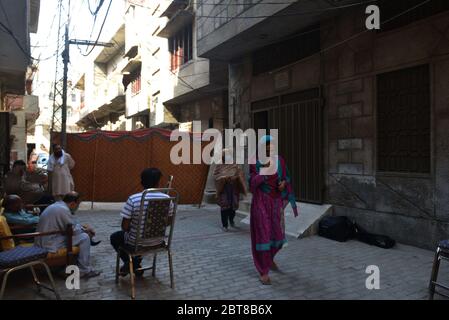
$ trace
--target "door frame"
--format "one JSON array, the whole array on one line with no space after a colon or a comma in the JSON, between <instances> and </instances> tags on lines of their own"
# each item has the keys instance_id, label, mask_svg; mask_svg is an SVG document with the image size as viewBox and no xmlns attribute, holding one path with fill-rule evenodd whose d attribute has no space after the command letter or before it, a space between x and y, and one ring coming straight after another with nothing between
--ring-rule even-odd
<instances>
[{"instance_id":1,"label":"door frame","mask_svg":"<svg viewBox=\"0 0 449 320\"><path fill-rule=\"evenodd\" d=\"M324 106L322 95L322 90L321 85L310 89L297 91L295 92L282 95L277 95L273 97L266 99L251 102L250 110L251 116L251 125L254 129L255 121L255 114L259 112L268 112L267 119L268 123L270 123L270 111L272 111L297 104L312 102L316 102L318 110L317 118L318 128L316 128L317 136L315 143L317 142L316 149L318 160L318 190L317 190L319 199L304 199L300 198L300 194L296 192L296 200L307 203L319 204L323 204L325 199L324 188L325 184L324 177L324 160L325 154L323 150L324 143L323 139L324 135L324 120L323 116L324 112L323 108ZM303 93L307 93L312 90L316 90L316 97L302 100L291 103L281 104L282 99L288 96L299 95ZM259 107L255 107L253 106L258 103L262 104L267 103L267 106ZM306 183L300 185L307 187Z\"/></svg>"}]
</instances>

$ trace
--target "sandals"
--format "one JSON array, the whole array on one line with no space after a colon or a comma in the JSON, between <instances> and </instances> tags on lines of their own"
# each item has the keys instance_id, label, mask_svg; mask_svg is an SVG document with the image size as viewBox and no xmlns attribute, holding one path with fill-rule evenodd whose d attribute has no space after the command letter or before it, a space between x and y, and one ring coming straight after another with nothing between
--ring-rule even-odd
<instances>
[{"instance_id":1,"label":"sandals","mask_svg":"<svg viewBox=\"0 0 449 320\"><path fill-rule=\"evenodd\" d=\"M260 280L263 285L271 285L271 281L268 275L264 275L266 276L260 276L259 280Z\"/></svg>"},{"instance_id":2,"label":"sandals","mask_svg":"<svg viewBox=\"0 0 449 320\"><path fill-rule=\"evenodd\" d=\"M129 265L124 265L120 268L119 273L119 274L122 278L123 277L127 276L130 272L129 267ZM134 269L134 273L136 277L143 277L144 271L145 270L137 270L142 267L140 265L135 268Z\"/></svg>"},{"instance_id":3,"label":"sandals","mask_svg":"<svg viewBox=\"0 0 449 320\"><path fill-rule=\"evenodd\" d=\"M270 270L277 272L281 271L280 270L276 263L273 261L272 266L271 264Z\"/></svg>"},{"instance_id":4,"label":"sandals","mask_svg":"<svg viewBox=\"0 0 449 320\"><path fill-rule=\"evenodd\" d=\"M102 241L101 240L97 241L95 241L91 239L90 244L92 245L90 246L95 246L99 245Z\"/></svg>"},{"instance_id":5,"label":"sandals","mask_svg":"<svg viewBox=\"0 0 449 320\"><path fill-rule=\"evenodd\" d=\"M119 274L121 277L124 277L128 275L129 273L129 265L122 265L124 266L120 267Z\"/></svg>"}]
</instances>

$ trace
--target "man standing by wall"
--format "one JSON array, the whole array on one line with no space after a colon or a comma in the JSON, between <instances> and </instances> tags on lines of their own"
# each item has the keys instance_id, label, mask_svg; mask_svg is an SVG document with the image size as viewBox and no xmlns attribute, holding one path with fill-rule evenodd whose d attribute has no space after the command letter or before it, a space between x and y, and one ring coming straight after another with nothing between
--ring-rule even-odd
<instances>
[{"instance_id":1,"label":"man standing by wall","mask_svg":"<svg viewBox=\"0 0 449 320\"><path fill-rule=\"evenodd\" d=\"M47 169L50 175L51 187L52 193L56 200L60 200L67 194L74 191L74 183L73 178L70 171L75 167L75 162L71 156L63 150L60 145L54 145L53 148L54 151L49 160Z\"/></svg>"}]
</instances>

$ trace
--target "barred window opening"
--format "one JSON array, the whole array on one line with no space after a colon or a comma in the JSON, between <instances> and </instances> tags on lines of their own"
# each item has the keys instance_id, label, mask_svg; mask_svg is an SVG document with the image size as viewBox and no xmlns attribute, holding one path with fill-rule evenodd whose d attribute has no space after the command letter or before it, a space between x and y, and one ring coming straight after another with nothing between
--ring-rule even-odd
<instances>
[{"instance_id":1,"label":"barred window opening","mask_svg":"<svg viewBox=\"0 0 449 320\"><path fill-rule=\"evenodd\" d=\"M377 133L378 137L377 166L379 172L430 173L431 167L431 126L430 77L429 66L425 65L382 74L377 77Z\"/></svg>"}]
</instances>

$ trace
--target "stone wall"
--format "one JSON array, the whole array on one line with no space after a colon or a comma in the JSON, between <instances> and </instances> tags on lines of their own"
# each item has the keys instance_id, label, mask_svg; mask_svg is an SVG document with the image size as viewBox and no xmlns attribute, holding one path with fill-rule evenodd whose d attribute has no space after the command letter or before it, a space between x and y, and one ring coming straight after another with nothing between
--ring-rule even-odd
<instances>
[{"instance_id":1,"label":"stone wall","mask_svg":"<svg viewBox=\"0 0 449 320\"><path fill-rule=\"evenodd\" d=\"M449 212L447 208L449 185L449 180L441 180L441 176L447 177L449 170L446 153L439 150L447 150L448 127L444 125L449 111L449 83L443 73L448 71L449 57L449 41L447 37L449 24L448 14L443 14L389 32L367 33L335 48L326 55L325 61L328 155L327 162L326 197L328 202L336 205L335 214L348 215L373 232L387 234L399 241L428 248L434 248L437 241L449 236ZM429 175L396 174L384 175L376 171L376 76L381 73L423 64L429 64L431 70L433 122L432 126L433 172ZM323 38L323 46L328 47L359 32L363 28L360 24L360 12L355 11L352 15L347 15L327 22L330 31Z\"/></svg>"},{"instance_id":2,"label":"stone wall","mask_svg":"<svg viewBox=\"0 0 449 320\"><path fill-rule=\"evenodd\" d=\"M351 10L342 16L322 21L322 53L290 66L254 77L251 71L251 60L249 56L230 64L229 79L229 121L246 129L251 126L250 102L292 92L323 86L325 108L324 117L324 148L323 152L325 185L325 202L335 205L335 214L348 215L372 232L386 234L401 242L433 249L438 240L449 237L449 80L449 13L445 13L387 32L364 32L365 16L363 10ZM376 75L383 73L424 64L429 64L431 72L432 135L432 172L428 175L396 174L380 174L376 168ZM289 70L291 77L289 85L284 90L275 90L275 74Z\"/></svg>"},{"instance_id":3,"label":"stone wall","mask_svg":"<svg viewBox=\"0 0 449 320\"><path fill-rule=\"evenodd\" d=\"M171 113L176 122L182 123L194 121L201 121L201 125L203 131L209 128L209 120L213 118L213 127L222 131L227 126L227 92L218 93L218 94L182 104L167 107L167 111Z\"/></svg>"}]
</instances>

